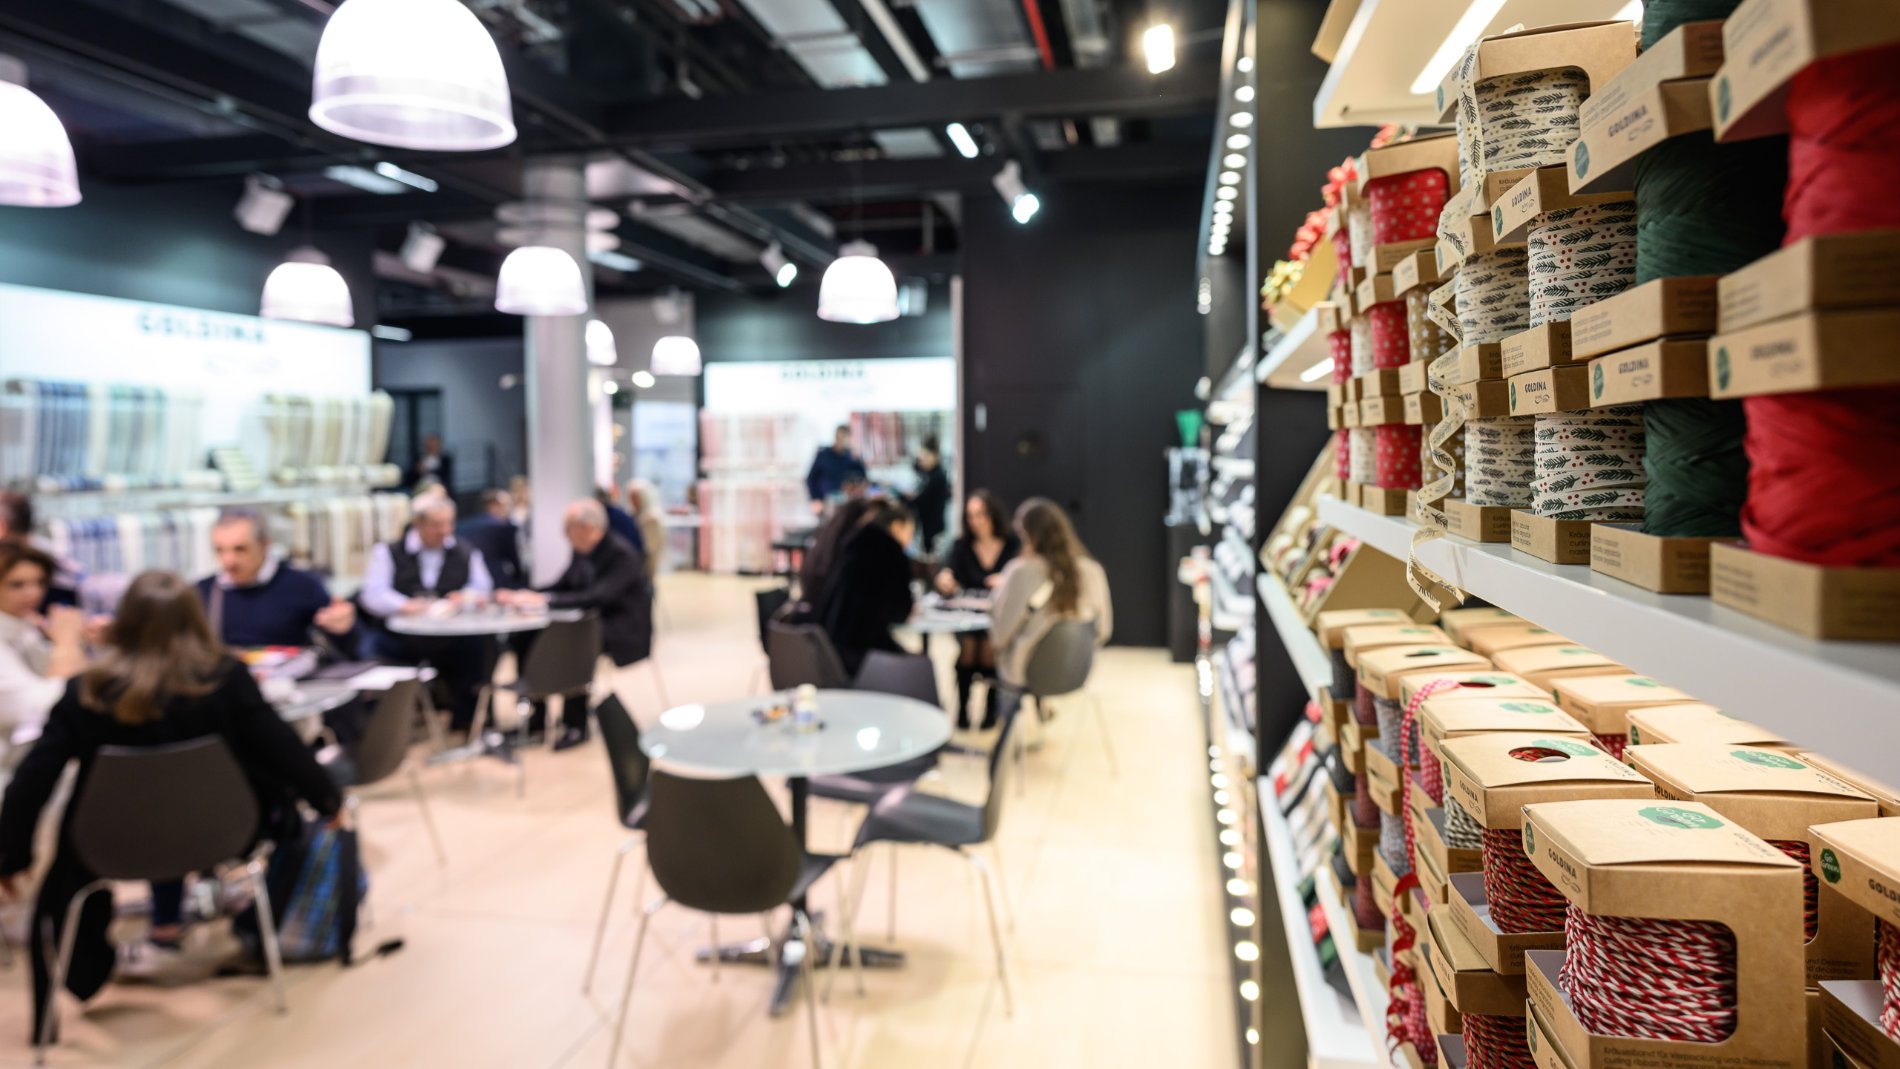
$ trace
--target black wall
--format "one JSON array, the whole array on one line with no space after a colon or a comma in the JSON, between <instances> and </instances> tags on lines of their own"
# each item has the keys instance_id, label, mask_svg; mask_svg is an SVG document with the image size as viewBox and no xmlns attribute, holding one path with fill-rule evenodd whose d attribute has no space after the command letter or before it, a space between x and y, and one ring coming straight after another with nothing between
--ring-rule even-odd
<instances>
[{"instance_id":1,"label":"black wall","mask_svg":"<svg viewBox=\"0 0 1900 1069\"><path fill-rule=\"evenodd\" d=\"M1177 185L1066 187L1045 198L1044 208L1027 227L1015 224L998 198L966 199L963 236L966 474L968 486L992 488L1013 504L1032 494L1051 497L1070 510L1085 541L1107 570L1114 602L1117 643L1163 645L1166 584L1174 582L1162 524L1167 505L1165 448L1177 442L1174 412L1199 405L1191 393L1205 366L1201 319L1196 310L1196 233L1203 189L1199 181ZM979 429L974 414L981 405L986 425Z\"/></svg>"},{"instance_id":2,"label":"black wall","mask_svg":"<svg viewBox=\"0 0 1900 1069\"><path fill-rule=\"evenodd\" d=\"M882 324L840 324L817 318L817 285L803 285L761 296L701 292L695 299L695 334L705 360L767 361L901 357L946 357L954 354L954 331L948 286L932 287L922 316L904 317Z\"/></svg>"},{"instance_id":3,"label":"black wall","mask_svg":"<svg viewBox=\"0 0 1900 1069\"><path fill-rule=\"evenodd\" d=\"M421 340L406 343L376 342L373 352L372 377L375 388L440 390L442 402L442 432L445 451L455 458L458 489L472 489L482 482L504 488L509 478L526 472L526 431L525 388L519 381L524 369L524 340L518 335L506 338ZM503 388L503 376L514 376L514 385Z\"/></svg>"}]
</instances>

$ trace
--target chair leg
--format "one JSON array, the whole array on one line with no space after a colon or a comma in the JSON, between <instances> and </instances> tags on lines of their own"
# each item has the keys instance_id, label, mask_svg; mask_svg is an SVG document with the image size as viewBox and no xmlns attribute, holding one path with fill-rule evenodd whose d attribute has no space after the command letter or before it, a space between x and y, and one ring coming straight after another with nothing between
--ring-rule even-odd
<instances>
[{"instance_id":1,"label":"chair leg","mask_svg":"<svg viewBox=\"0 0 1900 1069\"><path fill-rule=\"evenodd\" d=\"M1014 756L1016 785L1019 797L1026 795L1026 777L1025 773L1027 748L1026 733L1026 725L1019 722L1016 726L1014 745ZM1019 721L1022 715L1019 710L1018 715Z\"/></svg>"},{"instance_id":2,"label":"chair leg","mask_svg":"<svg viewBox=\"0 0 1900 1069\"><path fill-rule=\"evenodd\" d=\"M851 867L864 862L849 858L835 879L836 894L841 926L841 941L838 946L838 960L829 968L823 999L828 1002L838 972L843 969L847 952L851 956L857 994L863 997L866 993L860 944L855 929L855 921L849 875Z\"/></svg>"},{"instance_id":3,"label":"chair leg","mask_svg":"<svg viewBox=\"0 0 1900 1069\"><path fill-rule=\"evenodd\" d=\"M1016 927L1011 899L1004 875L1004 860L1000 850L1000 843L993 837L988 844L992 857L994 873L1000 898L1002 902L1004 916L1009 930L1013 932Z\"/></svg>"},{"instance_id":4,"label":"chair leg","mask_svg":"<svg viewBox=\"0 0 1900 1069\"><path fill-rule=\"evenodd\" d=\"M47 1052L50 1047L58 1016L58 999L65 986L66 977L76 942L76 933L80 914L86 901L95 893L106 888L105 881L95 881L82 889L69 903L66 911L65 922L58 945L57 956L50 973L50 981L44 1013L36 1033L35 1065L44 1066Z\"/></svg>"},{"instance_id":5,"label":"chair leg","mask_svg":"<svg viewBox=\"0 0 1900 1069\"><path fill-rule=\"evenodd\" d=\"M998 923L990 879L991 867L977 854L964 851L964 855L980 870L984 900L997 966L998 978L1004 1001L1006 1016L1013 1017L1013 1000L1008 980L1002 936Z\"/></svg>"},{"instance_id":6,"label":"chair leg","mask_svg":"<svg viewBox=\"0 0 1900 1069\"><path fill-rule=\"evenodd\" d=\"M895 931L896 925L898 887L898 844L893 842L889 846L889 858L890 889L887 905L888 917L887 942L894 944L896 940Z\"/></svg>"},{"instance_id":7,"label":"chair leg","mask_svg":"<svg viewBox=\"0 0 1900 1069\"><path fill-rule=\"evenodd\" d=\"M288 1004L283 977L283 967L274 916L262 859L254 859L245 866L253 886L261 939L278 1014L288 1013Z\"/></svg>"},{"instance_id":8,"label":"chair leg","mask_svg":"<svg viewBox=\"0 0 1900 1069\"><path fill-rule=\"evenodd\" d=\"M436 824L433 817L419 773L413 764L408 764L407 771L414 796L433 846L439 867L446 867L446 852Z\"/></svg>"},{"instance_id":9,"label":"chair leg","mask_svg":"<svg viewBox=\"0 0 1900 1069\"><path fill-rule=\"evenodd\" d=\"M636 843L636 837L629 837L617 850L615 860L610 871L610 877L594 941L581 990L584 995L590 991L604 939L619 874L627 856Z\"/></svg>"},{"instance_id":10,"label":"chair leg","mask_svg":"<svg viewBox=\"0 0 1900 1069\"><path fill-rule=\"evenodd\" d=\"M709 959L711 974L711 982L718 984L721 974L721 947L717 919L717 914L709 914L708 918L710 930L710 944L711 952Z\"/></svg>"},{"instance_id":11,"label":"chair leg","mask_svg":"<svg viewBox=\"0 0 1900 1069\"><path fill-rule=\"evenodd\" d=\"M816 986L813 962L813 955L816 943L809 917L801 911L794 911L794 923L805 945L806 952L801 960L800 967L804 983L809 1025L813 1069L821 1069L820 1044Z\"/></svg>"},{"instance_id":12,"label":"chair leg","mask_svg":"<svg viewBox=\"0 0 1900 1069\"><path fill-rule=\"evenodd\" d=\"M1119 768L1111 733L1104 708L1098 695L1091 690L1086 694L1094 708L1095 716L1108 765L1113 778L1119 778Z\"/></svg>"},{"instance_id":13,"label":"chair leg","mask_svg":"<svg viewBox=\"0 0 1900 1069\"><path fill-rule=\"evenodd\" d=\"M641 953L652 915L665 903L666 899L662 897L644 909L634 949L620 1009L617 1019L607 1064L610 1068L616 1064L618 1049L622 1040Z\"/></svg>"}]
</instances>

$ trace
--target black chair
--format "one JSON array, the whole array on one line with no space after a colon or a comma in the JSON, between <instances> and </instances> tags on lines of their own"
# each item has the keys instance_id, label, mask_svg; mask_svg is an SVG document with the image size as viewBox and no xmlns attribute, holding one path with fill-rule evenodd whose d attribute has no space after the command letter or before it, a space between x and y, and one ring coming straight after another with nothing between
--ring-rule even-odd
<instances>
[{"instance_id":1,"label":"black chair","mask_svg":"<svg viewBox=\"0 0 1900 1069\"><path fill-rule=\"evenodd\" d=\"M640 729L617 697L610 695L597 706L594 713L612 774L617 817L625 828L634 833L643 831L648 805L647 788L651 762L640 746ZM582 994L590 991L621 868L627 856L640 839L636 834L628 837L617 849L593 946L583 982ZM644 887L644 872L642 868L633 899L639 903Z\"/></svg>"},{"instance_id":2,"label":"black chair","mask_svg":"<svg viewBox=\"0 0 1900 1069\"><path fill-rule=\"evenodd\" d=\"M1008 982L1001 929L998 925L994 897L1001 896L1006 916L1010 913L1008 893L1003 881L1002 860L996 840L1006 791L1008 744L1021 708L1021 694L1006 689L999 698L999 733L989 756L989 785L984 803L978 806L939 796L907 790L892 793L873 807L854 839L852 855L875 843L932 845L950 849L971 862L979 871L1006 1012L1013 1017L1013 1002ZM996 861L993 868L969 848L987 844ZM860 898L868 882L868 870L857 891ZM990 880L992 875L998 885L993 895Z\"/></svg>"},{"instance_id":3,"label":"black chair","mask_svg":"<svg viewBox=\"0 0 1900 1069\"><path fill-rule=\"evenodd\" d=\"M836 689L851 686L851 680L835 648L822 628L813 624L793 624L773 620L767 626L767 651L771 685L774 690L785 690L808 684L823 689Z\"/></svg>"},{"instance_id":4,"label":"black chair","mask_svg":"<svg viewBox=\"0 0 1900 1069\"><path fill-rule=\"evenodd\" d=\"M418 711L423 709L423 686L419 681L405 680L397 683L382 695L367 721L363 735L354 749L355 776L346 800L354 814L360 806L357 790L380 783L405 770L440 866L446 866L446 854L417 770L409 758L413 737L413 727Z\"/></svg>"},{"instance_id":5,"label":"black chair","mask_svg":"<svg viewBox=\"0 0 1900 1069\"><path fill-rule=\"evenodd\" d=\"M1097 631L1093 620L1058 620L1038 642L1025 666L1022 693L1037 700L1039 712L1043 701L1082 692L1092 704L1111 775L1119 779L1119 769L1105 715L1098 697L1087 687L1097 646ZM1020 765L1024 741L1019 738L1017 758Z\"/></svg>"},{"instance_id":6,"label":"black chair","mask_svg":"<svg viewBox=\"0 0 1900 1069\"><path fill-rule=\"evenodd\" d=\"M278 1013L287 1012L281 957L264 869L268 848L252 850L261 814L250 781L220 737L208 736L185 742L149 748L101 747L73 807L70 836L77 860L96 876L68 904L57 955L50 972L50 994L36 1040L36 1064L43 1065L57 1022L57 1003L73 955L81 909L93 893L108 890L114 881L175 881L195 872L212 872L238 858L254 890L264 952Z\"/></svg>"},{"instance_id":7,"label":"black chair","mask_svg":"<svg viewBox=\"0 0 1900 1069\"><path fill-rule=\"evenodd\" d=\"M758 691L769 668L770 658L769 626L792 601L789 587L775 586L754 592L757 615L760 649L767 657L754 676L754 681L749 690Z\"/></svg>"},{"instance_id":8,"label":"black chair","mask_svg":"<svg viewBox=\"0 0 1900 1069\"><path fill-rule=\"evenodd\" d=\"M492 727L495 721L493 706L496 689L507 691L520 701L533 702L559 697L564 704L573 695L584 697L593 682L602 646L599 618L589 615L577 620L552 622L538 636L521 664L517 679L508 685L486 684L481 691L472 739L481 736L483 727ZM530 716L521 714L517 724L518 746L526 746ZM518 793L525 794L525 765L516 754Z\"/></svg>"},{"instance_id":9,"label":"black chair","mask_svg":"<svg viewBox=\"0 0 1900 1069\"><path fill-rule=\"evenodd\" d=\"M842 858L804 853L759 780L751 776L729 779L690 779L658 767L649 778L650 805L646 815L647 863L664 895L644 908L607 1064L613 1065L623 1034L642 949L653 914L668 901L713 915L764 914L797 901ZM794 908L794 931L804 952L799 961L806 989L814 1069L819 1065L819 1030L812 962L815 940L809 916ZM839 894L845 943L855 946L848 895Z\"/></svg>"}]
</instances>

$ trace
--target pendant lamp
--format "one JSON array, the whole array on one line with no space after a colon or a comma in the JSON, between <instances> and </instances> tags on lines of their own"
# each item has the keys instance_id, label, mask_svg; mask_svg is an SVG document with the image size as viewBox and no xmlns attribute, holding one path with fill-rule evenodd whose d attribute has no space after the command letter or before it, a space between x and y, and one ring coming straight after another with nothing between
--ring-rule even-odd
<instances>
[{"instance_id":1,"label":"pendant lamp","mask_svg":"<svg viewBox=\"0 0 1900 1069\"><path fill-rule=\"evenodd\" d=\"M614 366L617 362L617 350L613 334L609 326L597 318L588 322L585 329L585 340L587 357L590 363L599 366Z\"/></svg>"},{"instance_id":2,"label":"pendant lamp","mask_svg":"<svg viewBox=\"0 0 1900 1069\"><path fill-rule=\"evenodd\" d=\"M26 88L26 66L13 57L0 55L0 204L29 207L66 207L81 201L72 146L60 119L42 99Z\"/></svg>"},{"instance_id":3,"label":"pendant lamp","mask_svg":"<svg viewBox=\"0 0 1900 1069\"><path fill-rule=\"evenodd\" d=\"M516 139L508 84L495 41L475 14L458 0L345 0L326 23L316 54L309 118L323 129L360 142L420 150L477 151L508 145Z\"/></svg>"},{"instance_id":4,"label":"pendant lamp","mask_svg":"<svg viewBox=\"0 0 1900 1069\"><path fill-rule=\"evenodd\" d=\"M822 319L835 322L869 324L893 320L899 317L896 282L892 271L877 257L875 246L861 240L848 243L841 248L839 257L828 266L821 280L818 315Z\"/></svg>"},{"instance_id":5,"label":"pendant lamp","mask_svg":"<svg viewBox=\"0 0 1900 1069\"><path fill-rule=\"evenodd\" d=\"M658 375L681 376L698 376L702 370L702 358L696 342L690 337L672 335L662 337L655 343L650 362L651 371Z\"/></svg>"},{"instance_id":6,"label":"pendant lamp","mask_svg":"<svg viewBox=\"0 0 1900 1069\"><path fill-rule=\"evenodd\" d=\"M343 327L353 327L353 310L350 292L346 280L330 265L326 256L317 249L307 246L291 250L284 262L272 270L263 287L260 311L261 317Z\"/></svg>"},{"instance_id":7,"label":"pendant lamp","mask_svg":"<svg viewBox=\"0 0 1900 1069\"><path fill-rule=\"evenodd\" d=\"M586 289L579 266L566 251L549 246L528 245L517 248L506 257L499 272L495 305L498 311L508 314L542 316L583 315L590 309Z\"/></svg>"}]
</instances>

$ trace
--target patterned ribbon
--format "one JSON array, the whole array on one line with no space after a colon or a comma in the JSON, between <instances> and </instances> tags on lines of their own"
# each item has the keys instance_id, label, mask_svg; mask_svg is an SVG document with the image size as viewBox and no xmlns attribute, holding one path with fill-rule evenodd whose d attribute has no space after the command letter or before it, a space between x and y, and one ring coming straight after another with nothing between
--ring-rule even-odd
<instances>
[{"instance_id":1,"label":"patterned ribbon","mask_svg":"<svg viewBox=\"0 0 1900 1069\"><path fill-rule=\"evenodd\" d=\"M1559 209L1542 213L1530 228L1527 241L1530 327L1568 320L1580 309L1621 292L1636 283L1637 217L1634 201Z\"/></svg>"},{"instance_id":2,"label":"patterned ribbon","mask_svg":"<svg viewBox=\"0 0 1900 1069\"><path fill-rule=\"evenodd\" d=\"M1432 238L1448 195L1449 181L1444 172L1436 168L1409 172L1370 181L1365 188L1370 208L1370 219L1374 246Z\"/></svg>"},{"instance_id":3,"label":"patterned ribbon","mask_svg":"<svg viewBox=\"0 0 1900 1069\"><path fill-rule=\"evenodd\" d=\"M1398 489L1419 489L1421 476L1420 449L1423 427L1407 424L1385 424L1376 427L1376 485L1383 488Z\"/></svg>"},{"instance_id":4,"label":"patterned ribbon","mask_svg":"<svg viewBox=\"0 0 1900 1069\"><path fill-rule=\"evenodd\" d=\"M1456 277L1456 303L1462 343L1467 346L1499 342L1532 326L1528 252L1522 248L1510 248L1472 255L1465 260Z\"/></svg>"},{"instance_id":5,"label":"patterned ribbon","mask_svg":"<svg viewBox=\"0 0 1900 1069\"><path fill-rule=\"evenodd\" d=\"M1535 478L1530 487L1533 511L1540 516L1559 519L1605 521L1618 520L1641 521L1647 476L1642 465L1644 435L1640 407L1622 406L1575 413L1536 417Z\"/></svg>"},{"instance_id":6,"label":"patterned ribbon","mask_svg":"<svg viewBox=\"0 0 1900 1069\"><path fill-rule=\"evenodd\" d=\"M1465 427L1466 449L1466 500L1475 506L1518 508L1531 504L1530 482L1535 471L1536 444L1534 440L1535 422L1533 418L1521 416L1471 420Z\"/></svg>"},{"instance_id":7,"label":"patterned ribbon","mask_svg":"<svg viewBox=\"0 0 1900 1069\"><path fill-rule=\"evenodd\" d=\"M1351 481L1363 485L1376 485L1376 433L1373 427L1350 427L1350 469Z\"/></svg>"},{"instance_id":8,"label":"patterned ribbon","mask_svg":"<svg viewBox=\"0 0 1900 1069\"><path fill-rule=\"evenodd\" d=\"M1367 316L1359 316L1350 323L1350 343L1352 376L1357 377L1374 369L1371 319Z\"/></svg>"}]
</instances>

